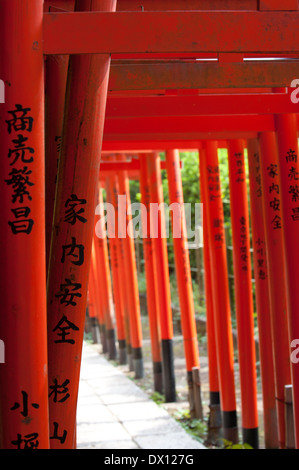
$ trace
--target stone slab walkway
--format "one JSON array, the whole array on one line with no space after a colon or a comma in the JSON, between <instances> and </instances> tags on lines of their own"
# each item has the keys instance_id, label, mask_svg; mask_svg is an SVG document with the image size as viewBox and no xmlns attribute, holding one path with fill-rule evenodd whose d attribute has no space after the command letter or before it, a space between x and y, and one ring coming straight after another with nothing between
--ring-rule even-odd
<instances>
[{"instance_id":1,"label":"stone slab walkway","mask_svg":"<svg viewBox=\"0 0 299 470\"><path fill-rule=\"evenodd\" d=\"M155 403L132 381L102 356L98 352L92 345L84 343L83 350L78 402L77 421L77 449L204 449L203 445L194 439L162 408Z\"/></svg>"}]
</instances>

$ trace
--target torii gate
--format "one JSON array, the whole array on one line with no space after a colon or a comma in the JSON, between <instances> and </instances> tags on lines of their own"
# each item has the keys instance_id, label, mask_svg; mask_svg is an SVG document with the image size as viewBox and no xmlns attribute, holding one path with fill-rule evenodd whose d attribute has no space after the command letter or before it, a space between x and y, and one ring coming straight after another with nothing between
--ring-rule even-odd
<instances>
[{"instance_id":1,"label":"torii gate","mask_svg":"<svg viewBox=\"0 0 299 470\"><path fill-rule=\"evenodd\" d=\"M197 0L159 1L159 12L156 1L144 0L142 9L136 0L71 1L15 0L0 0L0 41L5 47L0 56L0 75L5 84L5 104L0 104L2 167L1 193L4 209L0 230L5 248L1 255L1 296L3 304L0 320L0 330L6 349L6 364L0 366L1 448L71 448L75 446L75 417L95 207L101 150L115 151L178 148L200 148L203 141L255 139L262 133L276 132L279 153L278 164L280 182L283 236L289 341L299 338L298 307L298 221L296 179L299 171L297 134L298 130L298 109L284 89L274 94L275 89L289 87L293 79L298 78L298 1L285 0L283 8L277 0L230 0L224 12L221 0L201 2L199 12ZM69 55L65 116L62 137L48 275L48 296L46 296L45 201L45 182L44 57ZM227 390L224 376L220 390L226 436L232 436L236 427L236 410L232 402L224 400ZM299 446L298 364L291 362L296 446ZM204 143L204 158L215 158L215 148ZM257 429L243 426L244 435L256 440ZM284 447L284 426L280 425L280 446ZM253 96L244 91L248 88L255 89ZM216 259L211 248L211 267ZM61 124L61 116L57 116L57 130Z\"/></svg>"}]
</instances>

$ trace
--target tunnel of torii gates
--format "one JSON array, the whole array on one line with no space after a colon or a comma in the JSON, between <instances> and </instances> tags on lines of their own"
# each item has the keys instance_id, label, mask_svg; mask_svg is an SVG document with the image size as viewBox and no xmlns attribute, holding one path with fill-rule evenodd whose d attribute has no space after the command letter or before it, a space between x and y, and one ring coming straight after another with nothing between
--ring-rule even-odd
<instances>
[{"instance_id":1,"label":"tunnel of torii gates","mask_svg":"<svg viewBox=\"0 0 299 470\"><path fill-rule=\"evenodd\" d=\"M203 245L209 372L210 427L220 419L223 437L233 442L241 441L258 447L256 364L253 319L252 269L254 274L259 337L265 448L299 448L299 366L296 352L299 341L299 173L298 146L299 16L297 0L80 0L0 0L0 76L5 92L5 102L0 104L1 160L1 293L0 336L6 359L0 365L0 447L6 449L41 448L76 448L76 410L87 301L91 318L101 333L103 350L136 373L136 378L143 376L142 335L134 240L116 220L114 228L121 236L107 240L101 202L103 194L118 212L127 208L117 206L118 195L125 195L129 205L129 178L138 178L143 205L162 202L161 169L167 169L170 202L183 203L179 150L197 150L199 155L200 191L198 201L203 203ZM154 386L170 402L176 398L171 304L164 213L159 211L158 236L143 238ZM191 417L202 417L199 357L184 214L181 210L181 236L173 239ZM237 421L233 347L222 198L217 149L227 147L228 155L241 405L241 423ZM248 153L250 191L247 195L244 150ZM146 210L141 224L152 223ZM160 160L161 151L166 153L165 162Z\"/></svg>"}]
</instances>

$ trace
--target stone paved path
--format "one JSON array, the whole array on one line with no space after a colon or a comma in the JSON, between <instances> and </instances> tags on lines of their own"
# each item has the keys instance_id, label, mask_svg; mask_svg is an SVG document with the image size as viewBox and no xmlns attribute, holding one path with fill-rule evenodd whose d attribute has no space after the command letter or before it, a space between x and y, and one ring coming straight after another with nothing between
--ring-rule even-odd
<instances>
[{"instance_id":1,"label":"stone paved path","mask_svg":"<svg viewBox=\"0 0 299 470\"><path fill-rule=\"evenodd\" d=\"M203 445L194 439L168 414L166 410L154 403L140 388L102 356L98 352L96 348L84 342L78 402L77 423L77 449L204 449Z\"/></svg>"}]
</instances>

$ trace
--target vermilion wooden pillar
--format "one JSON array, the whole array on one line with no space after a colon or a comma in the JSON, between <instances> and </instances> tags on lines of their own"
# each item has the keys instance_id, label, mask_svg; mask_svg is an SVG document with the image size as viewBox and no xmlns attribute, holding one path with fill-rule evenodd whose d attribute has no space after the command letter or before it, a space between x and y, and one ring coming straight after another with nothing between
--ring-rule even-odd
<instances>
[{"instance_id":1,"label":"vermilion wooden pillar","mask_svg":"<svg viewBox=\"0 0 299 470\"><path fill-rule=\"evenodd\" d=\"M71 448L73 444L83 335L85 318L86 300L94 225L102 140L110 63L110 55L79 55L71 57L68 77L67 96L61 154L59 165L54 220L55 229L52 238L48 280L48 332L50 411L50 432L57 437L51 441L51 448ZM76 11L100 10L105 11L115 10L116 0L77 0L75 6Z\"/></svg>"},{"instance_id":2,"label":"vermilion wooden pillar","mask_svg":"<svg viewBox=\"0 0 299 470\"><path fill-rule=\"evenodd\" d=\"M269 278L268 271L266 251L266 239L264 225L264 219L262 193L261 163L261 159L259 147L257 139L250 139L248 142L248 158L250 185L251 230L252 234L253 260L255 283L255 294L259 336L259 351L263 401L264 435L265 447L271 449L278 448L278 429L276 408L275 387L271 323L270 300L268 282Z\"/></svg>"},{"instance_id":3,"label":"vermilion wooden pillar","mask_svg":"<svg viewBox=\"0 0 299 470\"><path fill-rule=\"evenodd\" d=\"M280 173L280 178L283 230L283 235L285 259L286 288L291 351L298 346L299 332L299 295L298 290L299 274L299 270L297 261L299 256L298 236L299 232L299 167L298 144L298 134L297 115L293 114L287 115L279 115L275 116L276 130L279 154L278 162ZM295 360L291 360L291 365L293 392L293 401L295 434L296 448L299 449L299 365L295 354ZM295 340L295 344L291 344Z\"/></svg>"},{"instance_id":4,"label":"vermilion wooden pillar","mask_svg":"<svg viewBox=\"0 0 299 470\"><path fill-rule=\"evenodd\" d=\"M132 357L131 334L130 330L129 307L127 299L127 276L124 277L125 267L125 263L123 243L123 239L118 237L118 206L117 202L118 190L118 180L117 175L113 175L107 179L106 185L107 199L107 203L110 204L113 209L113 215L108 210L107 219L107 223L109 242L109 249L111 261L111 266L113 282L113 295L116 313L116 317L121 317L123 320L126 343L126 355L130 370L134 370Z\"/></svg>"},{"instance_id":5,"label":"vermilion wooden pillar","mask_svg":"<svg viewBox=\"0 0 299 470\"><path fill-rule=\"evenodd\" d=\"M96 261L95 260L95 255L94 242L93 240L92 250L92 254L90 270L89 277L89 296L91 307L91 312L94 310L95 314L91 313L91 317L93 316L98 319L98 325L102 346L102 353L105 354L109 352L107 335L104 310L102 300L102 294L100 293L101 289L96 287L97 282L95 278L95 270L94 266ZM94 322L96 323L96 320L92 320L91 323Z\"/></svg>"},{"instance_id":6,"label":"vermilion wooden pillar","mask_svg":"<svg viewBox=\"0 0 299 470\"><path fill-rule=\"evenodd\" d=\"M236 404L234 370L234 356L229 296L227 263L224 224L223 206L221 196L221 188L218 158L217 141L205 141L200 152L200 177L206 188L207 199L206 200L206 218L208 237L210 242L211 276L213 285L214 307L214 317L217 348L217 359L220 389L222 416L222 422L225 439L234 442L238 442L238 434Z\"/></svg>"},{"instance_id":7,"label":"vermilion wooden pillar","mask_svg":"<svg viewBox=\"0 0 299 470\"><path fill-rule=\"evenodd\" d=\"M207 348L208 353L209 375L209 397L210 401L209 405L210 411L208 426L209 433L208 437L211 442L217 442L221 426L221 415L219 379L217 360L217 348L215 322L215 316L214 311L215 307L214 302L215 294L213 294L213 286L211 268L210 250L209 246L210 242L209 237L207 220L208 214L208 200L207 185L202 174L200 174L199 182L200 184L200 199L203 206L203 242L204 274L205 296L206 318Z\"/></svg>"},{"instance_id":8,"label":"vermilion wooden pillar","mask_svg":"<svg viewBox=\"0 0 299 470\"><path fill-rule=\"evenodd\" d=\"M168 266L168 259L166 235L165 218L163 202L163 192L160 165L160 158L158 153L154 153L147 155L147 165L150 190L151 204L151 233L152 243L154 247L154 267L157 284L157 291L159 310L159 320L161 336L162 366L165 398L167 402L172 402L176 401L175 377L174 367L173 344L173 329L171 303L170 288Z\"/></svg>"},{"instance_id":9,"label":"vermilion wooden pillar","mask_svg":"<svg viewBox=\"0 0 299 470\"><path fill-rule=\"evenodd\" d=\"M49 437L47 377L46 286L45 246L45 179L44 156L44 72L43 49L43 0L1 0L0 5L0 42L3 46L0 55L0 75L5 84L5 103L0 105L1 177L0 189L2 208L0 227L2 246L0 258L1 296L0 335L5 347L5 363L0 365L0 448L5 449L49 449ZM52 437L54 429L50 429Z\"/></svg>"},{"instance_id":10,"label":"vermilion wooden pillar","mask_svg":"<svg viewBox=\"0 0 299 470\"><path fill-rule=\"evenodd\" d=\"M132 352L133 364L136 378L142 378L144 374L142 347L142 331L140 307L137 273L135 251L134 236L131 222L132 216L130 210L131 201L129 183L127 172L118 172L119 188L119 200L118 207L120 235L123 239L124 254L125 260L125 269L122 275L127 278L127 294L129 302L129 312ZM123 161L127 158L123 155L118 155L116 160Z\"/></svg>"},{"instance_id":11,"label":"vermilion wooden pillar","mask_svg":"<svg viewBox=\"0 0 299 470\"><path fill-rule=\"evenodd\" d=\"M180 169L179 153L178 150L168 150L166 153L166 160L170 205L173 205L172 215L173 241L176 270L177 283L181 310L181 320L187 371L187 381L189 389L189 399L192 412L194 412L195 400L194 391L196 391L196 403L198 408L197 412L198 418L202 418L201 390L200 379L200 366L197 335L194 306L192 281L188 248L188 239L185 215L183 191ZM197 374L196 389L194 386L192 374L194 374L197 368Z\"/></svg>"},{"instance_id":12,"label":"vermilion wooden pillar","mask_svg":"<svg viewBox=\"0 0 299 470\"><path fill-rule=\"evenodd\" d=\"M96 269L97 285L97 289L99 290L101 297L101 302L105 323L106 334L109 357L112 360L117 358L115 327L114 324L114 313L112 293L111 285L110 270L106 233L106 229L103 215L104 211L102 192L100 188L98 196L98 208L96 212L100 211L102 216L98 224L98 231L96 228L94 235L94 245ZM118 339L120 342L119 346L123 346L123 339L124 341L123 333L122 318L116 316L117 324L119 330Z\"/></svg>"},{"instance_id":13,"label":"vermilion wooden pillar","mask_svg":"<svg viewBox=\"0 0 299 470\"><path fill-rule=\"evenodd\" d=\"M146 154L139 156L140 166L140 182L141 202L146 210L146 214L142 213L142 232L144 255L147 292L147 306L149 321L151 340L151 347L153 367L154 385L154 390L162 394L163 390L162 361L158 309L157 288L155 278L153 252L153 244L150 235L150 192L148 178Z\"/></svg>"},{"instance_id":14,"label":"vermilion wooden pillar","mask_svg":"<svg viewBox=\"0 0 299 470\"><path fill-rule=\"evenodd\" d=\"M271 317L274 365L276 392L276 400L278 423L279 444L281 448L285 448L284 386L290 383L290 357L286 295L285 262L283 244L281 204L281 194L278 163L278 151L274 132L262 132L259 137L261 157L261 168L265 230L266 240L266 247L269 283Z\"/></svg>"},{"instance_id":15,"label":"vermilion wooden pillar","mask_svg":"<svg viewBox=\"0 0 299 470\"><path fill-rule=\"evenodd\" d=\"M91 321L90 326L91 326L90 330L92 333L92 326L93 320L95 317L96 316L95 311L95 305L93 291L93 287L91 278L92 274L90 271L89 283L88 290L88 294L87 296L88 300L87 307L88 305L89 314L89 318Z\"/></svg>"},{"instance_id":16,"label":"vermilion wooden pillar","mask_svg":"<svg viewBox=\"0 0 299 470\"><path fill-rule=\"evenodd\" d=\"M96 271L96 263L94 249L94 245L93 243L92 248L91 263L89 276L88 291L88 301L90 323L92 338L94 343L99 343L99 335L101 338L103 350L105 350L106 346L106 337L104 338L102 327L103 321L103 312L101 306L101 296L97 288Z\"/></svg>"},{"instance_id":17,"label":"vermilion wooden pillar","mask_svg":"<svg viewBox=\"0 0 299 470\"><path fill-rule=\"evenodd\" d=\"M242 413L243 442L248 444L255 448L259 448L258 429L256 367L256 358L254 334L253 304L252 289L252 275L250 253L249 222L246 175L244 154L245 142L240 140L228 140L230 202L232 231L235 298L238 338L238 355L240 371L240 385L241 391Z\"/></svg>"},{"instance_id":18,"label":"vermilion wooden pillar","mask_svg":"<svg viewBox=\"0 0 299 470\"><path fill-rule=\"evenodd\" d=\"M53 216L56 187L57 172L61 146L65 100L65 96L69 56L61 56L47 56L45 62L45 153L46 177L45 181L46 187L46 261L48 264L50 251L53 222Z\"/></svg>"},{"instance_id":19,"label":"vermilion wooden pillar","mask_svg":"<svg viewBox=\"0 0 299 470\"><path fill-rule=\"evenodd\" d=\"M102 346L102 353L107 355L108 351L107 340L106 329L106 325L105 327L103 312L101 308L96 311L95 308L96 308L94 296L92 291L93 289L91 276L93 275L91 268L89 276L88 299L88 303L87 305L89 310L90 324L91 328L95 324L99 330L100 341Z\"/></svg>"}]
</instances>

